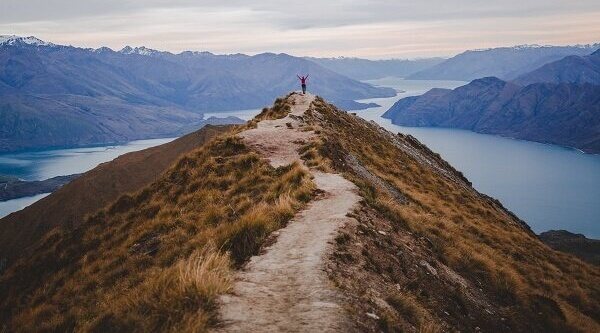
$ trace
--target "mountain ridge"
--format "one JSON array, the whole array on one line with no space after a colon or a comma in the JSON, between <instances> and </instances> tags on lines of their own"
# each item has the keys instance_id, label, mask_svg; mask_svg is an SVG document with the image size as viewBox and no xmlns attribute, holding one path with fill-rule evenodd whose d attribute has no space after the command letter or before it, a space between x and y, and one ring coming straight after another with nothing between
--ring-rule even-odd
<instances>
[{"instance_id":1,"label":"mountain ridge","mask_svg":"<svg viewBox=\"0 0 600 333\"><path fill-rule=\"evenodd\" d=\"M583 56L593 52L600 48L600 44L594 44L567 46L534 46L528 45L513 47L502 47L477 50L469 50L459 54L435 66L413 74L407 78L412 79L433 79L452 80L471 81L479 78L493 76L506 80L513 80L519 76L543 65L563 58L570 55L578 55Z\"/></svg>"},{"instance_id":2,"label":"mountain ridge","mask_svg":"<svg viewBox=\"0 0 600 333\"><path fill-rule=\"evenodd\" d=\"M378 88L343 76L306 60L283 54L266 53L254 56L236 55L219 56L207 53L183 52L177 55L143 48L124 48L121 53L108 48L90 49L57 45L40 41L34 38L9 37L0 47L0 152L56 146L73 146L108 143L120 143L133 140L185 134L185 128L204 123L203 113L208 112L261 108L283 92L293 89L298 85L296 76L297 72L312 73L309 87L345 106L352 108L369 107L353 100L374 97L387 97L395 95L394 89Z\"/></svg>"},{"instance_id":3,"label":"mountain ridge","mask_svg":"<svg viewBox=\"0 0 600 333\"><path fill-rule=\"evenodd\" d=\"M572 55L544 65L530 72L524 74L512 81L521 85L527 85L540 82L553 83L574 83L581 84L588 83L596 85L600 85L600 49L591 54L583 56Z\"/></svg>"},{"instance_id":4,"label":"mountain ridge","mask_svg":"<svg viewBox=\"0 0 600 333\"><path fill-rule=\"evenodd\" d=\"M431 67L440 63L446 59L437 57L431 58L403 59L395 59L371 60L353 57L322 58L310 57L304 57L332 70L358 80L364 80L377 79L390 76L401 77L405 77L424 69Z\"/></svg>"},{"instance_id":5,"label":"mountain ridge","mask_svg":"<svg viewBox=\"0 0 600 333\"><path fill-rule=\"evenodd\" d=\"M174 163L180 156L200 146L213 137L229 129L229 126L220 126L208 125L202 128L164 145L150 148L141 151L125 154L112 161L104 163L78 177L55 192L20 211L15 212L1 219L0 228L0 238L4 240L0 245L0 257L11 262L24 253L28 253L28 245L36 242L51 229L57 226L69 226L76 227L81 223L85 216L112 202L124 193L138 190L152 181Z\"/></svg>"},{"instance_id":6,"label":"mountain ridge","mask_svg":"<svg viewBox=\"0 0 600 333\"><path fill-rule=\"evenodd\" d=\"M71 226L63 221L30 246L35 250L8 265L0 276L0 318L8 331L52 330L87 331L235 331L237 315L230 321L221 297L241 298L241 303L255 304L259 314L251 320L266 327L314 327L318 332L333 328L337 319L352 325L348 331L374 332L387 331L561 331L597 332L600 318L600 268L546 247L532 231L498 202L476 191L462 174L413 137L389 132L375 124L340 110L318 97L308 104L307 96L293 93L278 99L250 122L223 132L183 155L152 181L131 194L127 193ZM313 236L293 233L308 227L300 222L328 199L339 199L350 192L361 199L349 214L322 207L317 210L341 223L325 252L321 246L305 255L302 247L287 248L283 245L324 240L321 234ZM303 294L305 284L316 276L323 278L328 292ZM279 296L298 293L305 296L301 301L324 298L327 302L297 309L298 299ZM319 183L323 174L353 186L323 187ZM270 278L278 282L252 286L242 278L253 274L263 281ZM254 293L262 293L259 300L234 291L244 286ZM330 219L310 219L309 223L325 223ZM344 316L328 315L344 309ZM242 306L240 316L250 310Z\"/></svg>"},{"instance_id":7,"label":"mountain ridge","mask_svg":"<svg viewBox=\"0 0 600 333\"><path fill-rule=\"evenodd\" d=\"M439 90L431 91L419 96L399 100L381 116L392 120L396 124L408 126L426 126L460 128L482 133L502 135L515 138L574 147L590 153L600 153L600 87L586 83L581 85L569 83L535 83L525 87L493 77L489 77L475 80L464 86L451 90Z\"/></svg>"}]
</instances>

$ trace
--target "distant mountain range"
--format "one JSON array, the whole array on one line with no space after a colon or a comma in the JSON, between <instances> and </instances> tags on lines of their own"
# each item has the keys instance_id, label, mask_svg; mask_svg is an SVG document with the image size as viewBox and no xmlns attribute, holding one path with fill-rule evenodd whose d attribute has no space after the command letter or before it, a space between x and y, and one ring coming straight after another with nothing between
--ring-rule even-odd
<instances>
[{"instance_id":1,"label":"distant mountain range","mask_svg":"<svg viewBox=\"0 0 600 333\"><path fill-rule=\"evenodd\" d=\"M496 200L478 192L462 174L412 136L392 134L374 123L340 110L323 99L310 100L292 95L285 97L252 121L261 130L207 127L166 144L121 156L102 164L34 204L0 220L0 320L3 332L280 332L594 332L598 324L600 268L544 245L526 224ZM597 254L598 243L566 235L551 236L555 248L581 255ZM293 153L309 135L317 143L302 151L303 159ZM274 158L286 164L276 169L269 164ZM286 112L289 105L298 105L293 115Z\"/></svg>"},{"instance_id":2,"label":"distant mountain range","mask_svg":"<svg viewBox=\"0 0 600 333\"><path fill-rule=\"evenodd\" d=\"M216 55L206 52L185 52L178 54L153 50L143 47L126 47L117 53L109 48L89 49L51 44L32 37L1 36L0 41L0 152L55 146L71 146L122 142L137 139L178 135L204 124L202 112L246 109L263 107L276 97L297 88L297 73L310 74L309 90L324 96L348 108L357 109L365 106L352 100L366 98L395 96L394 89L379 88L345 77L308 60L283 54L268 53L251 56L241 54L227 55Z\"/></svg>"},{"instance_id":3,"label":"distant mountain range","mask_svg":"<svg viewBox=\"0 0 600 333\"><path fill-rule=\"evenodd\" d=\"M371 60L356 58L343 57L331 58L317 58L307 57L306 59L310 60L324 67L357 80L364 80L375 79L392 76L399 77L406 77L412 74L439 64L446 60L445 58L401 59Z\"/></svg>"},{"instance_id":4,"label":"distant mountain range","mask_svg":"<svg viewBox=\"0 0 600 333\"><path fill-rule=\"evenodd\" d=\"M596 50L593 54L584 56L577 56L575 55L566 57L558 61L547 64L531 72L525 74L518 77L514 82L521 85L526 85L539 82L554 83L577 83L579 84L588 83L596 85L600 85L600 50Z\"/></svg>"},{"instance_id":5,"label":"distant mountain range","mask_svg":"<svg viewBox=\"0 0 600 333\"><path fill-rule=\"evenodd\" d=\"M494 77L481 78L454 90L434 89L423 95L401 99L382 116L391 119L394 124L409 126L424 126L461 128L483 133L498 134L511 137L575 147L591 153L600 153L600 86L597 79L600 51L584 57L571 56L547 65L522 76L516 82L507 82Z\"/></svg>"},{"instance_id":6,"label":"distant mountain range","mask_svg":"<svg viewBox=\"0 0 600 333\"><path fill-rule=\"evenodd\" d=\"M589 54L600 48L600 43L591 45L561 46L548 46L528 45L477 50L469 50L453 57L439 64L410 75L408 79L429 79L469 81L483 77L494 76L504 80L512 80L536 68L571 55L584 56Z\"/></svg>"}]
</instances>

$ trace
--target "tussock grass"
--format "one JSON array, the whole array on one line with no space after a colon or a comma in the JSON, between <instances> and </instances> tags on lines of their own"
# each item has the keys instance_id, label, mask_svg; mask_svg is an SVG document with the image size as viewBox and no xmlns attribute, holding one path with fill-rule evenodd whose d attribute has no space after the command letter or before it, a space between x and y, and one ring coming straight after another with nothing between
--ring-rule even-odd
<instances>
[{"instance_id":1,"label":"tussock grass","mask_svg":"<svg viewBox=\"0 0 600 333\"><path fill-rule=\"evenodd\" d=\"M256 116L250 123L255 123L262 120L267 120L280 119L286 117L291 110L291 106L293 105L293 101L289 98L293 93L283 98L277 98L274 103L272 107L262 109L261 113Z\"/></svg>"},{"instance_id":2,"label":"tussock grass","mask_svg":"<svg viewBox=\"0 0 600 333\"><path fill-rule=\"evenodd\" d=\"M420 328L430 327L434 320L432 316L429 312L413 295L400 293L396 293L387 297L387 302L397 310L402 319L406 320L416 327L422 327Z\"/></svg>"},{"instance_id":3,"label":"tussock grass","mask_svg":"<svg viewBox=\"0 0 600 333\"><path fill-rule=\"evenodd\" d=\"M47 235L39 244L33 257L21 260L9 269L0 280L0 320L8 331L92 331L97 332L204 331L216 321L216 297L230 288L232 270L258 251L268 235L285 224L312 197L315 188L307 169L299 163L275 169L251 150L233 133L220 136L182 158L153 184L138 192L124 195L113 204L92 216L79 228L73 230L57 229Z\"/></svg>"},{"instance_id":4,"label":"tussock grass","mask_svg":"<svg viewBox=\"0 0 600 333\"><path fill-rule=\"evenodd\" d=\"M408 231L415 236L427 239L436 258L470 281L501 307L512 326L536 330L555 331L571 330L598 331L600 312L600 270L571 256L551 250L546 246L497 202L476 192L462 175L411 137L384 133L376 126L339 110L318 98L312 106L314 116L308 122L322 131L320 140L306 150L311 152L307 160L328 159L334 168L356 183L366 204L373 208L394 226ZM409 199L407 205L392 198L388 192L372 183L345 163L343 158L350 153L372 174L383 180ZM404 306L400 309L423 308L435 313L435 306L426 299L418 298L419 306ZM427 322L425 312L410 311L414 321Z\"/></svg>"},{"instance_id":5,"label":"tussock grass","mask_svg":"<svg viewBox=\"0 0 600 333\"><path fill-rule=\"evenodd\" d=\"M300 148L299 153L301 157L305 162L305 166L324 172L332 172L333 168L329 159L323 157L323 156L319 150L323 145L323 142L321 138L317 138L310 141L304 145Z\"/></svg>"},{"instance_id":6,"label":"tussock grass","mask_svg":"<svg viewBox=\"0 0 600 333\"><path fill-rule=\"evenodd\" d=\"M135 330L149 332L154 331L169 332L179 332L184 331L195 332L214 322L214 318L207 312L216 308L215 300L218 295L226 292L230 289L232 280L229 256L216 250L213 246L208 245L205 249L193 252L188 258L178 260L174 265L166 269L149 272L149 276L138 286L116 299L107 300L99 304L103 315L87 325L84 329L97 332Z\"/></svg>"}]
</instances>

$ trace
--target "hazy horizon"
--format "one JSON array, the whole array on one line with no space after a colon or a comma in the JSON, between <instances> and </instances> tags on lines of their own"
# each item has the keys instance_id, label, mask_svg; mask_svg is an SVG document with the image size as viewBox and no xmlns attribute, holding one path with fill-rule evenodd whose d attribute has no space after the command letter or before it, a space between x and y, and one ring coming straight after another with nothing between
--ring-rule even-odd
<instances>
[{"instance_id":1,"label":"hazy horizon","mask_svg":"<svg viewBox=\"0 0 600 333\"><path fill-rule=\"evenodd\" d=\"M284 53L299 56L330 57L357 57L370 59L442 57L450 57L465 50L530 44L549 45L593 44L600 40L600 3L596 1L536 0L527 2L512 0L496 3L479 0L451 1L434 0L416 3L402 1L391 3L381 0L365 2L338 0L323 3L313 0L296 3L269 0L258 2L233 0L226 4L212 0L201 1L179 0L175 1L153 0L146 1L84 0L75 3L65 0L57 0L50 3L40 0L3 0L0 4L0 34L27 36L31 35L53 43L95 48L105 46L118 50L127 45L140 46L177 53L183 51L205 51L221 54L241 53L254 54L265 52Z\"/></svg>"},{"instance_id":2,"label":"hazy horizon","mask_svg":"<svg viewBox=\"0 0 600 333\"><path fill-rule=\"evenodd\" d=\"M103 47L107 47L117 52L128 46L132 48L143 47L157 51L164 52L169 52L174 54L178 54L184 52L208 52L217 55L232 55L237 54L254 55L267 53L286 54L297 57L322 58L351 58L373 60L415 60L422 59L443 58L447 59L466 51L472 51L498 48L523 46L556 47L581 46L596 45L600 44L600 42L589 42L591 43L568 44L559 45L557 44L549 44L543 45L535 44L503 45L493 46L486 48L475 48L462 50L454 54L447 55L433 56L398 57L377 58L354 56L348 56L343 54L331 56L319 56L300 54L296 54L285 52L275 52L268 50L250 53L242 52L233 52L225 53L213 52L209 50L187 50L173 51L153 48L146 45L140 45L133 43L126 44L122 47L112 48L105 45L101 45L96 47L91 47L89 48L97 49ZM67 43L59 43L33 35L20 35L0 32L0 36L24 38L32 37L37 38L45 42L51 43L59 45L64 45L81 48L87 48L85 46Z\"/></svg>"}]
</instances>

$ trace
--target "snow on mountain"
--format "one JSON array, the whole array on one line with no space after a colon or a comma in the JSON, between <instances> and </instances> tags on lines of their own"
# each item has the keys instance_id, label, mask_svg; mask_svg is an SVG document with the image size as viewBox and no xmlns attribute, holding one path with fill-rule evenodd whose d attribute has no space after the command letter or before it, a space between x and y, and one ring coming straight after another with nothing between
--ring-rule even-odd
<instances>
[{"instance_id":1,"label":"snow on mountain","mask_svg":"<svg viewBox=\"0 0 600 333\"><path fill-rule=\"evenodd\" d=\"M14 35L0 35L0 45L9 45L24 44L40 46L53 46L56 45L39 39L33 36L26 37L22 37Z\"/></svg>"},{"instance_id":2,"label":"snow on mountain","mask_svg":"<svg viewBox=\"0 0 600 333\"><path fill-rule=\"evenodd\" d=\"M93 49L88 49L93 52L98 53L113 52L113 50L107 47L99 47L101 48Z\"/></svg>"},{"instance_id":3,"label":"snow on mountain","mask_svg":"<svg viewBox=\"0 0 600 333\"><path fill-rule=\"evenodd\" d=\"M409 76L410 79L428 79L469 81L485 77L494 76L504 80L512 80L520 76L544 65L572 55L583 56L589 55L598 48L600 44L589 44L587 45L563 46L520 45L509 47L501 47L489 49L469 50L455 56L437 65L420 71Z\"/></svg>"},{"instance_id":4,"label":"snow on mountain","mask_svg":"<svg viewBox=\"0 0 600 333\"><path fill-rule=\"evenodd\" d=\"M479 48L466 51L467 52L482 52L495 50L499 49L510 50L522 50L537 49L541 49L548 48L546 49L556 48L560 48L561 46L548 45L530 44L523 44L521 45L509 46L505 47L487 48ZM596 47L599 44L577 44L573 45L563 46L564 47L568 47L582 49L588 49Z\"/></svg>"},{"instance_id":5,"label":"snow on mountain","mask_svg":"<svg viewBox=\"0 0 600 333\"><path fill-rule=\"evenodd\" d=\"M136 54L141 55L150 56L163 53L164 52L144 47L144 46L132 48L131 46L126 46L118 52L125 54Z\"/></svg>"}]
</instances>

